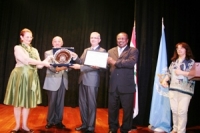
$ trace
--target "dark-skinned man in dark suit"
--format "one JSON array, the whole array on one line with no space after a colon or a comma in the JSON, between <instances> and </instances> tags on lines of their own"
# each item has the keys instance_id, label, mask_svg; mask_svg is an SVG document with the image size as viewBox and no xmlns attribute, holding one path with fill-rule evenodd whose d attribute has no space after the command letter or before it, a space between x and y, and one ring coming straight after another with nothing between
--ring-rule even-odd
<instances>
[{"instance_id":1,"label":"dark-skinned man in dark suit","mask_svg":"<svg viewBox=\"0 0 200 133\"><path fill-rule=\"evenodd\" d=\"M120 127L120 133L127 133L131 130L132 126L133 110L133 106L135 89L134 74L134 65L137 63L139 51L135 48L128 46L128 41L129 41L127 33L123 32L122 32L117 35L116 39L117 45L116 47L112 48L108 51L109 56L108 59L108 63L110 67L110 84L109 88L108 109L108 115L109 133L117 133L118 128ZM119 119L118 121L119 116L120 102L123 110L123 116L122 125L120 126L119 123Z\"/></svg>"}]
</instances>

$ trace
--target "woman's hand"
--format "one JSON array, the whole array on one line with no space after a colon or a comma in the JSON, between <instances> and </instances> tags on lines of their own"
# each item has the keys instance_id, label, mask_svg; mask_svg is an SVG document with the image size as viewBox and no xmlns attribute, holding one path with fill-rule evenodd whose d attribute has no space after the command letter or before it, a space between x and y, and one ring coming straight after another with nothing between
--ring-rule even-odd
<instances>
[{"instance_id":1,"label":"woman's hand","mask_svg":"<svg viewBox=\"0 0 200 133\"><path fill-rule=\"evenodd\" d=\"M50 55L46 58L44 59L49 62L49 61L54 59L53 55Z\"/></svg>"},{"instance_id":2,"label":"woman's hand","mask_svg":"<svg viewBox=\"0 0 200 133\"><path fill-rule=\"evenodd\" d=\"M168 88L169 86L167 82L168 81L163 80L161 84L164 88Z\"/></svg>"},{"instance_id":3,"label":"woman's hand","mask_svg":"<svg viewBox=\"0 0 200 133\"><path fill-rule=\"evenodd\" d=\"M50 67L50 63L46 60L43 60L42 62L45 67Z\"/></svg>"},{"instance_id":4,"label":"woman's hand","mask_svg":"<svg viewBox=\"0 0 200 133\"><path fill-rule=\"evenodd\" d=\"M175 73L177 76L182 75L184 75L182 73L183 71L179 69L177 69L176 68Z\"/></svg>"}]
</instances>

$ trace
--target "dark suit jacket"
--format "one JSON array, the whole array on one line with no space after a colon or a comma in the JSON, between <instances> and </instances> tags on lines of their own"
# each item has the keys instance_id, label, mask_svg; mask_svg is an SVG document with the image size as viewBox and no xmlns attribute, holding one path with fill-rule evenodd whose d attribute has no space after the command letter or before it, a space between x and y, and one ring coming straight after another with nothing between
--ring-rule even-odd
<instances>
[{"instance_id":1,"label":"dark suit jacket","mask_svg":"<svg viewBox=\"0 0 200 133\"><path fill-rule=\"evenodd\" d=\"M89 48L86 48L83 53L81 57L76 59L75 62L80 64L82 65L80 69L81 73L79 79L79 85L82 81L83 85L95 87L99 87L100 77L100 69L95 69L89 66L85 65L83 65L85 60L86 54L88 50L91 50L90 46ZM102 48L100 46L96 48L95 51L106 52L106 50Z\"/></svg>"},{"instance_id":2,"label":"dark suit jacket","mask_svg":"<svg viewBox=\"0 0 200 133\"><path fill-rule=\"evenodd\" d=\"M111 65L110 68L111 75L110 76L110 83L109 92L114 92L118 87L118 91L121 93L134 93L135 91L134 73L134 65L137 63L139 51L135 48L127 46L124 50L122 54L118 58L118 50L116 46L108 51L109 57L112 57L115 61L116 59L116 63L115 65Z\"/></svg>"}]
</instances>

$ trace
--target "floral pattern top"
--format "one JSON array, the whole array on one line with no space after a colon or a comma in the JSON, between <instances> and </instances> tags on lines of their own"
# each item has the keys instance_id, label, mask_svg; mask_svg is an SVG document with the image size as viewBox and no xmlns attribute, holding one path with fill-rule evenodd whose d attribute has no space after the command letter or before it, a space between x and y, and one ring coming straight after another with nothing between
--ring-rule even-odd
<instances>
[{"instance_id":1,"label":"floral pattern top","mask_svg":"<svg viewBox=\"0 0 200 133\"><path fill-rule=\"evenodd\" d=\"M170 67L169 65L169 70L167 74L169 76L170 80L170 85L169 90L176 91L186 94L191 95L191 97L194 93L195 81L191 80L188 79L188 77L181 75L177 75L175 74L175 70L179 68L183 71L185 71L189 72L193 65L194 65L195 61L192 59L188 59L190 60L183 60L182 62L178 62L180 61L178 60L171 62Z\"/></svg>"}]
</instances>

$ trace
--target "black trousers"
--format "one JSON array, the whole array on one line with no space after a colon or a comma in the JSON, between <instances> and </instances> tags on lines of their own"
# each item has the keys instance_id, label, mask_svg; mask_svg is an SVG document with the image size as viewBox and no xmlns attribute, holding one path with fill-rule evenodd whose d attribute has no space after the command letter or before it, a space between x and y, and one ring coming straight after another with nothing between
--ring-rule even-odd
<instances>
[{"instance_id":1,"label":"black trousers","mask_svg":"<svg viewBox=\"0 0 200 133\"><path fill-rule=\"evenodd\" d=\"M135 93L120 93L116 90L115 92L109 92L108 107L108 118L109 128L114 131L117 131L119 127L121 132L128 133L128 131L132 129L133 110L134 94ZM120 102L123 110L123 116L122 125L120 127L119 123L119 116Z\"/></svg>"}]
</instances>

